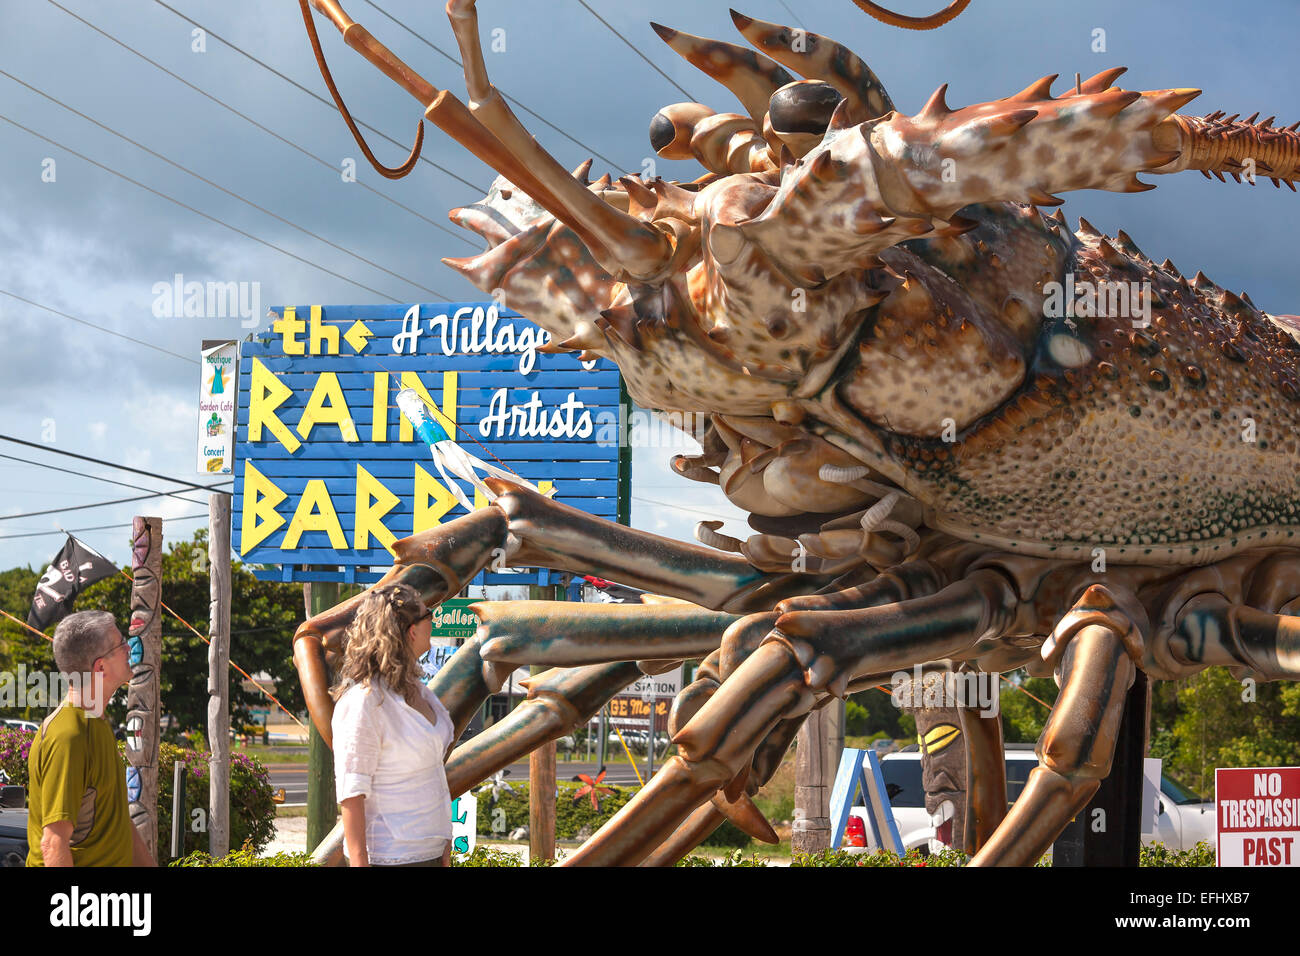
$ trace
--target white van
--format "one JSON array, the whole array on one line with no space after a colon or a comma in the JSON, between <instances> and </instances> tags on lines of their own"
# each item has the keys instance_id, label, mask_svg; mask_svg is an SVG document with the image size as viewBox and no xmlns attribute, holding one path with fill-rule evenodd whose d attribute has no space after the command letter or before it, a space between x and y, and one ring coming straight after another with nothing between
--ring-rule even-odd
<instances>
[{"instance_id":1,"label":"white van","mask_svg":"<svg viewBox=\"0 0 1300 956\"><path fill-rule=\"evenodd\" d=\"M945 820L934 820L926 810L919 748L913 745L900 752L887 754L881 758L881 769L904 850L921 849L926 852L938 852L944 845L935 835ZM1142 834L1143 844L1162 843L1172 850L1188 850L1201 841L1215 842L1215 807L1163 774L1161 780L1160 811L1155 832ZM1032 744L1006 744L1005 752L1008 802L1012 804L1019 796L1038 761ZM865 807L856 806L851 809L841 847L850 852L873 852L875 847Z\"/></svg>"}]
</instances>

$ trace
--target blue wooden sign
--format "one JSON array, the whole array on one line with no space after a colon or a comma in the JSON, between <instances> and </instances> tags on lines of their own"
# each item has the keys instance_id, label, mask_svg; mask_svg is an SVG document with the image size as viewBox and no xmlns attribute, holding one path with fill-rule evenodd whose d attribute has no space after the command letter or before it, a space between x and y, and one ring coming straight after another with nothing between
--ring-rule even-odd
<instances>
[{"instance_id":1,"label":"blue wooden sign","mask_svg":"<svg viewBox=\"0 0 1300 956\"><path fill-rule=\"evenodd\" d=\"M548 354L537 351L549 334L514 312L490 302L410 305L283 307L268 332L241 346L232 541L242 562L278 566L255 574L277 580L371 583L391 567L393 542L466 513L395 401L399 391L411 387L427 401L438 424L469 454L519 476L561 502L616 521L629 476L620 469L620 374L605 358L579 363L575 353ZM496 573L475 579L477 583L520 583L519 575ZM468 481L460 489L479 508L488 502ZM554 584L555 572L543 572L524 583Z\"/></svg>"},{"instance_id":2,"label":"blue wooden sign","mask_svg":"<svg viewBox=\"0 0 1300 956\"><path fill-rule=\"evenodd\" d=\"M873 847L888 849L900 855L905 853L885 785L878 755L872 750L845 748L842 753L830 799L832 850L840 847L849 816L857 795L861 791L867 815L866 824L872 828Z\"/></svg>"}]
</instances>

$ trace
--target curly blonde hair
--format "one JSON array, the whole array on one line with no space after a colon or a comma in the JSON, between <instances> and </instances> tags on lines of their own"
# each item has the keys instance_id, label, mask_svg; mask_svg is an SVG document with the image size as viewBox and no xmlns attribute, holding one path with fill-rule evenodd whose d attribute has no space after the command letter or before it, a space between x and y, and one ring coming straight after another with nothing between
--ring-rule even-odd
<instances>
[{"instance_id":1,"label":"curly blonde hair","mask_svg":"<svg viewBox=\"0 0 1300 956\"><path fill-rule=\"evenodd\" d=\"M407 636L408 629L428 613L417 591L408 584L395 583L376 589L366 596L346 630L343 661L331 692L336 701L352 684L364 684L373 687L377 677L411 703L416 697L422 674L417 658L412 652Z\"/></svg>"}]
</instances>

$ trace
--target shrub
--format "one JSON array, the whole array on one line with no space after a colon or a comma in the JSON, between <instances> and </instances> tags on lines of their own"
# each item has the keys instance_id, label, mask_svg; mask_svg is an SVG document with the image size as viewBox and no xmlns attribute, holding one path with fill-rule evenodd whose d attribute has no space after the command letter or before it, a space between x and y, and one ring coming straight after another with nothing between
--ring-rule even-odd
<instances>
[{"instance_id":1,"label":"shrub","mask_svg":"<svg viewBox=\"0 0 1300 956\"><path fill-rule=\"evenodd\" d=\"M169 866L176 867L314 867L319 865L313 862L309 853L283 852L264 857L257 856L250 844L246 844L239 850L233 851L225 857L214 858L204 851L197 851L172 862Z\"/></svg>"},{"instance_id":2,"label":"shrub","mask_svg":"<svg viewBox=\"0 0 1300 956\"><path fill-rule=\"evenodd\" d=\"M9 778L12 785L28 786L28 757L31 744L35 736L32 732L16 728L0 727L0 768Z\"/></svg>"},{"instance_id":3,"label":"shrub","mask_svg":"<svg viewBox=\"0 0 1300 956\"><path fill-rule=\"evenodd\" d=\"M716 861L705 857L695 856L687 857L677 862L674 866L681 867L769 867L768 863L756 855L745 857L739 848L731 853Z\"/></svg>"},{"instance_id":4,"label":"shrub","mask_svg":"<svg viewBox=\"0 0 1300 956\"><path fill-rule=\"evenodd\" d=\"M513 853L484 846L477 846L471 854L452 854L452 865L459 867L522 867L520 857Z\"/></svg>"},{"instance_id":5,"label":"shrub","mask_svg":"<svg viewBox=\"0 0 1300 956\"><path fill-rule=\"evenodd\" d=\"M208 765L210 756L207 752L183 749L163 742L160 746L158 781L158 825L160 862L169 858L174 768L178 759L187 767L186 788L186 812L188 819L183 826L185 837L183 856L205 848L209 845L206 825L197 833L192 824L195 809L202 809L205 822L210 811ZM241 753L232 753L230 757L230 843L234 846L250 845L255 853L261 851L275 835L275 806L267 772L260 762Z\"/></svg>"},{"instance_id":6,"label":"shrub","mask_svg":"<svg viewBox=\"0 0 1300 956\"><path fill-rule=\"evenodd\" d=\"M702 842L701 846L737 848L743 848L749 846L752 841L751 837L729 820L724 820L720 826Z\"/></svg>"},{"instance_id":7,"label":"shrub","mask_svg":"<svg viewBox=\"0 0 1300 956\"><path fill-rule=\"evenodd\" d=\"M1203 841L1198 843L1193 848L1184 851L1172 850L1162 843L1145 844L1141 847L1139 857L1139 866L1154 867L1215 867L1215 848L1210 844Z\"/></svg>"}]
</instances>

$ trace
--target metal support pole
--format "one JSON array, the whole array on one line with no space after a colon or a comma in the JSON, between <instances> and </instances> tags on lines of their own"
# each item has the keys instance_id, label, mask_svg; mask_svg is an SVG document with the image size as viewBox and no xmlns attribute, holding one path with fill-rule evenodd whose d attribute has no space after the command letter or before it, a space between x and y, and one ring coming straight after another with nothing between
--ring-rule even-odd
<instances>
[{"instance_id":1,"label":"metal support pole","mask_svg":"<svg viewBox=\"0 0 1300 956\"><path fill-rule=\"evenodd\" d=\"M530 860L556 859L556 743L551 741L532 751L529 756L529 826ZM555 588L532 585L530 589L530 599L555 599ZM529 673L536 676L549 668L541 666L532 666Z\"/></svg>"},{"instance_id":2,"label":"metal support pole","mask_svg":"<svg viewBox=\"0 0 1300 956\"><path fill-rule=\"evenodd\" d=\"M171 859L178 859L184 855L184 833L186 810L186 791L187 769L186 765L178 760L174 765L171 841Z\"/></svg>"}]
</instances>

